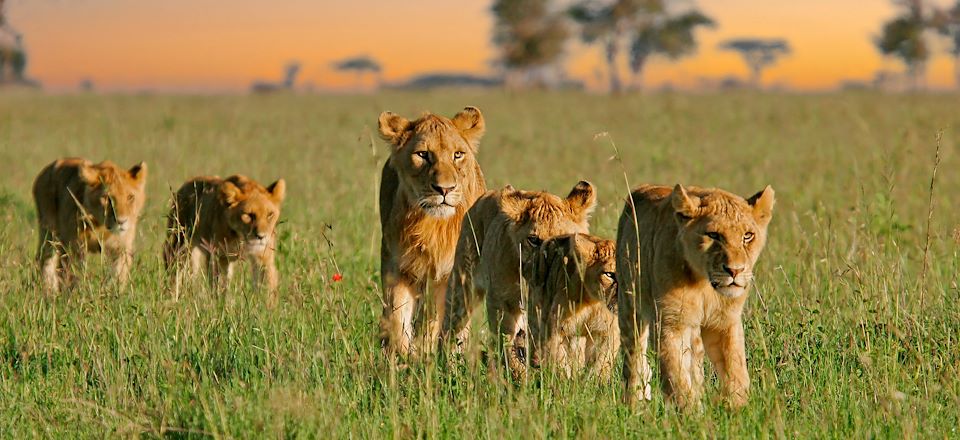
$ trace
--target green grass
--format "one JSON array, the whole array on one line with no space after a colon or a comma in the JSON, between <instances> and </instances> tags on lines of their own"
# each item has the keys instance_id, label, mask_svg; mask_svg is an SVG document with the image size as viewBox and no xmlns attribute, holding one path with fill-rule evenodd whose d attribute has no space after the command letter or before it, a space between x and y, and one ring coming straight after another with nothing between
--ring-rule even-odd
<instances>
[{"instance_id":1,"label":"green grass","mask_svg":"<svg viewBox=\"0 0 960 440\"><path fill-rule=\"evenodd\" d=\"M844 94L830 95L661 95L612 98L582 94L437 93L361 96L178 97L4 96L0 100L0 437L100 437L106 435L265 437L463 437L467 438L622 437L960 437L960 237L958 128L957 96ZM477 363L455 371L429 363L393 372L382 358L375 336L380 309L377 180L388 149L376 136L376 116L387 109L412 117L427 109L450 116L467 104L482 108L489 127L478 156L490 185L566 192L579 178L595 182L600 204L592 223L594 233L612 238L626 189L624 181L713 185L747 196L771 183L779 200L745 317L752 400L744 410L730 412L719 401L716 380L711 378L703 411L685 416L664 405L659 391L653 402L632 412L619 404L620 384L538 377L517 388ZM243 173L265 182L287 178L280 251L281 299L277 309L265 308L265 297L236 288L221 296L196 287L175 301L167 288L159 253L171 190L193 175ZM130 287L120 292L101 281L105 266L93 258L79 287L68 295L44 296L37 287L34 261L36 226L30 187L37 172L55 158L70 155L113 160L125 166L144 160L149 164L148 202L140 226L134 274ZM924 287L920 282L936 131L945 129L930 234L929 267ZM337 284L330 280L339 267L345 278ZM615 143L623 159L613 161Z\"/></svg>"}]
</instances>

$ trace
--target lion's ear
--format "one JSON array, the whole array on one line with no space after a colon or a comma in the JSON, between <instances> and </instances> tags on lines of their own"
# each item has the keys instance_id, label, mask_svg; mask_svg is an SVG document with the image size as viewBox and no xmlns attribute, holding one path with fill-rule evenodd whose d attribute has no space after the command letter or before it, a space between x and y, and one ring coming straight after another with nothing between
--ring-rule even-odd
<instances>
[{"instance_id":1,"label":"lion's ear","mask_svg":"<svg viewBox=\"0 0 960 440\"><path fill-rule=\"evenodd\" d=\"M468 106L454 116L452 119L453 124L474 148L476 148L485 131L485 124L484 119L479 109L475 107Z\"/></svg>"},{"instance_id":2,"label":"lion's ear","mask_svg":"<svg viewBox=\"0 0 960 440\"><path fill-rule=\"evenodd\" d=\"M270 193L272 198L275 203L279 205L283 201L285 197L285 180L281 178L276 181L267 187L266 190Z\"/></svg>"},{"instance_id":3,"label":"lion's ear","mask_svg":"<svg viewBox=\"0 0 960 440\"><path fill-rule=\"evenodd\" d=\"M410 121L392 112L386 111L379 115L378 126L380 135L382 139L398 147L402 145L406 132L410 127Z\"/></svg>"},{"instance_id":4,"label":"lion's ear","mask_svg":"<svg viewBox=\"0 0 960 440\"><path fill-rule=\"evenodd\" d=\"M565 200L579 223L588 220L594 209L596 204L596 193L592 184L586 181L579 181L572 189Z\"/></svg>"},{"instance_id":5,"label":"lion's ear","mask_svg":"<svg viewBox=\"0 0 960 440\"><path fill-rule=\"evenodd\" d=\"M140 162L132 167L128 170L128 174L138 185L142 186L145 182L147 174L147 166L145 162Z\"/></svg>"},{"instance_id":6,"label":"lion's ear","mask_svg":"<svg viewBox=\"0 0 960 440\"><path fill-rule=\"evenodd\" d=\"M753 214L755 219L760 226L764 227L768 224L772 217L772 211L775 204L775 193L771 186L767 185L764 189L751 197L747 201L753 208Z\"/></svg>"},{"instance_id":7,"label":"lion's ear","mask_svg":"<svg viewBox=\"0 0 960 440\"><path fill-rule=\"evenodd\" d=\"M229 181L224 181L220 186L220 190L221 198L224 203L228 205L233 205L239 202L239 199L242 193L239 187Z\"/></svg>"},{"instance_id":8,"label":"lion's ear","mask_svg":"<svg viewBox=\"0 0 960 440\"><path fill-rule=\"evenodd\" d=\"M82 163L79 167L78 173L80 178L89 186L97 186L100 182L100 175L99 171L93 166L89 163Z\"/></svg>"},{"instance_id":9,"label":"lion's ear","mask_svg":"<svg viewBox=\"0 0 960 440\"><path fill-rule=\"evenodd\" d=\"M527 200L523 197L522 193L509 186L501 190L500 201L500 207L502 212L514 223L519 223L522 221L524 213L527 207Z\"/></svg>"},{"instance_id":10,"label":"lion's ear","mask_svg":"<svg viewBox=\"0 0 960 440\"><path fill-rule=\"evenodd\" d=\"M671 204L677 215L681 220L694 218L698 215L700 206L700 201L699 197L689 195L685 189L681 184L677 184L670 196Z\"/></svg>"}]
</instances>

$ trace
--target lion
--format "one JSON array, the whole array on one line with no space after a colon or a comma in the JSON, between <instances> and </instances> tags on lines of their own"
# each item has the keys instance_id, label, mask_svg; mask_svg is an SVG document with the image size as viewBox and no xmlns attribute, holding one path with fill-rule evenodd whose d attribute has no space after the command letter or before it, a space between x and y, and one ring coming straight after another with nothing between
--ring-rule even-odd
<instances>
[{"instance_id":1,"label":"lion","mask_svg":"<svg viewBox=\"0 0 960 440\"><path fill-rule=\"evenodd\" d=\"M468 209L486 190L484 178L476 158L479 144L485 129L484 117L476 107L467 107L450 119L428 113L413 122L391 112L383 112L379 118L379 134L391 147L390 157L383 167L380 190L381 250L381 283L383 299L383 311L379 326L379 336L382 348L389 357L408 355L419 347L424 353L431 352L439 333L443 312L445 293L463 218ZM414 343L414 325L418 327L420 342Z\"/></svg>"},{"instance_id":2,"label":"lion","mask_svg":"<svg viewBox=\"0 0 960 440\"><path fill-rule=\"evenodd\" d=\"M177 192L168 216L167 237L163 251L164 262L168 270L179 279L180 260L189 254L191 272L195 275L205 270L211 286L221 286L231 278L237 261L244 259L251 261L253 282L256 289L266 285L271 305L275 300L278 276L275 264L276 228L281 212L281 205L285 197L285 180L281 178L266 187L243 175L234 175L224 179L214 176L195 177L182 185Z\"/></svg>"},{"instance_id":3,"label":"lion","mask_svg":"<svg viewBox=\"0 0 960 440\"><path fill-rule=\"evenodd\" d=\"M501 190L485 193L467 213L457 246L457 250L446 298L448 314L444 317L443 340L455 345L447 348L455 356L461 354L469 336L469 324L473 311L481 300L486 300L488 324L492 334L501 336L507 345L506 360L514 379L522 379L525 375L525 341L527 332L525 311L521 283L521 265L529 271L534 257L543 241L559 235L577 233L588 234L588 221L596 202L596 194L590 182L580 181L565 199L545 192L521 191L508 186Z\"/></svg>"},{"instance_id":4,"label":"lion","mask_svg":"<svg viewBox=\"0 0 960 440\"><path fill-rule=\"evenodd\" d=\"M147 169L146 163L140 162L126 171L108 160L95 164L81 158L63 158L55 161L43 168L35 180L32 191L36 206L39 226L39 241L37 257L41 273L41 282L45 289L52 292L71 286L74 280L72 266L83 259L87 252L103 252L111 261L115 277L121 287L127 283L132 262L137 223L144 204Z\"/></svg>"},{"instance_id":5,"label":"lion","mask_svg":"<svg viewBox=\"0 0 960 440\"><path fill-rule=\"evenodd\" d=\"M609 378L619 346L619 328L617 322L615 259L616 246L613 241L586 234L574 234L555 237L544 242L533 263L528 280L530 312L529 320L532 342L532 364L559 368L568 377L585 365L589 366L592 375L605 380Z\"/></svg>"},{"instance_id":6,"label":"lion","mask_svg":"<svg viewBox=\"0 0 960 440\"><path fill-rule=\"evenodd\" d=\"M773 189L769 186L748 199L718 189L686 188L678 184L674 188L644 184L633 191L619 220L616 261L618 285L619 320L624 358L623 374L625 387L624 399L628 404L652 398L649 384L652 372L645 355L648 340L653 341L660 365L661 386L667 398L683 408L699 405L704 383L703 356L705 352L719 377L725 398L732 407L743 406L748 401L749 380L744 347L744 334L741 315L753 277L753 268L765 244L775 201Z\"/></svg>"}]
</instances>

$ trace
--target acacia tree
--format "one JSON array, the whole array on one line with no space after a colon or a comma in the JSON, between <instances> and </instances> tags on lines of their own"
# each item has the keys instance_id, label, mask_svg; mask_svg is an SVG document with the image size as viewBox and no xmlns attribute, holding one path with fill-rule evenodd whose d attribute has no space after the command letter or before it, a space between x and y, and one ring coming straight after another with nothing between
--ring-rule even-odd
<instances>
[{"instance_id":1,"label":"acacia tree","mask_svg":"<svg viewBox=\"0 0 960 440\"><path fill-rule=\"evenodd\" d=\"M903 9L901 14L884 24L880 35L874 42L882 54L899 58L906 66L913 88L917 87L925 72L925 66L930 54L929 47L925 34L931 23L930 19L926 16L925 6L922 0L894 0L894 3Z\"/></svg>"},{"instance_id":2,"label":"acacia tree","mask_svg":"<svg viewBox=\"0 0 960 440\"><path fill-rule=\"evenodd\" d=\"M508 87L523 87L535 80L535 72L556 63L563 53L565 43L570 33L561 15L551 11L550 0L496 0L491 8L496 20L493 35L493 41L500 49L499 64L506 69L506 82Z\"/></svg>"},{"instance_id":3,"label":"acacia tree","mask_svg":"<svg viewBox=\"0 0 960 440\"><path fill-rule=\"evenodd\" d=\"M656 15L664 11L664 0L615 0L611 1L595 0L581 0L569 9L569 14L580 26L580 34L582 41L588 44L602 44L609 77L609 86L611 93L618 93L622 91L622 83L620 79L617 63L620 56L622 41L627 36L651 24Z\"/></svg>"},{"instance_id":4,"label":"acacia tree","mask_svg":"<svg viewBox=\"0 0 960 440\"><path fill-rule=\"evenodd\" d=\"M779 58L790 53L791 49L789 45L785 40L781 39L741 38L724 41L719 46L720 49L728 50L738 52L750 70L750 84L756 88L760 88L760 82L763 70L771 66L777 62Z\"/></svg>"},{"instance_id":5,"label":"acacia tree","mask_svg":"<svg viewBox=\"0 0 960 440\"><path fill-rule=\"evenodd\" d=\"M649 56L655 53L666 54L667 58L674 59L693 51L696 44L692 31L698 26L713 23L710 19L695 10L676 16L670 14L670 0L580 0L569 9L570 16L580 25L580 37L586 44L601 44L608 70L610 91L615 94L623 90L618 67L624 41L630 41L630 67L635 76L639 74Z\"/></svg>"},{"instance_id":6,"label":"acacia tree","mask_svg":"<svg viewBox=\"0 0 960 440\"><path fill-rule=\"evenodd\" d=\"M380 76L383 69L379 62L368 56L361 55L344 59L333 63L332 68L341 72L352 72L356 74L357 78L358 86L362 83L363 76L368 73L374 76L378 87L379 87L381 80Z\"/></svg>"},{"instance_id":7,"label":"acacia tree","mask_svg":"<svg viewBox=\"0 0 960 440\"><path fill-rule=\"evenodd\" d=\"M694 33L695 29L700 26L714 27L714 21L698 11L693 10L674 17L667 17L639 31L634 37L631 45L629 66L633 76L632 82L636 87L640 87L642 83L642 72L649 58L655 55L661 55L670 60L676 60L695 52L697 43Z\"/></svg>"},{"instance_id":8,"label":"acacia tree","mask_svg":"<svg viewBox=\"0 0 960 440\"><path fill-rule=\"evenodd\" d=\"M960 88L960 0L958 0L954 6L948 9L940 9L935 11L932 22L934 27L938 33L947 39L949 44L947 50L954 60L954 71L957 88Z\"/></svg>"}]
</instances>

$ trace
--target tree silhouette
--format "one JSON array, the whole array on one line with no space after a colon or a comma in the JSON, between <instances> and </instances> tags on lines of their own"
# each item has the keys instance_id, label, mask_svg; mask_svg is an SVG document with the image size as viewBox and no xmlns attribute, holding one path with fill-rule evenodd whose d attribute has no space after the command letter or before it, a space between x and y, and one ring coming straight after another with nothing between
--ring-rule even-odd
<instances>
[{"instance_id":1,"label":"tree silhouette","mask_svg":"<svg viewBox=\"0 0 960 440\"><path fill-rule=\"evenodd\" d=\"M383 69L379 62L368 56L355 56L338 61L333 63L332 67L336 70L342 72L353 72L357 75L358 87L362 82L363 74L369 73L375 76L377 86L379 87L381 80L380 76Z\"/></svg>"},{"instance_id":2,"label":"tree silhouette","mask_svg":"<svg viewBox=\"0 0 960 440\"><path fill-rule=\"evenodd\" d=\"M772 65L781 57L792 52L789 45L784 39L740 38L725 41L719 44L719 49L734 51L739 53L750 70L750 84L756 88L760 87L760 82L763 70Z\"/></svg>"},{"instance_id":3,"label":"tree silhouette","mask_svg":"<svg viewBox=\"0 0 960 440\"><path fill-rule=\"evenodd\" d=\"M922 0L895 0L894 3L904 9L901 14L883 25L880 36L875 40L875 44L882 54L899 58L907 67L907 73L911 80L912 86L916 88L925 71L925 66L929 56L929 46L925 37L925 32L931 24L929 20L925 15L925 8Z\"/></svg>"},{"instance_id":4,"label":"tree silhouette","mask_svg":"<svg viewBox=\"0 0 960 440\"><path fill-rule=\"evenodd\" d=\"M960 88L960 0L958 0L954 6L948 9L939 9L935 11L932 23L937 32L949 40L948 52L954 59L954 70L957 88Z\"/></svg>"},{"instance_id":5,"label":"tree silhouette","mask_svg":"<svg viewBox=\"0 0 960 440\"><path fill-rule=\"evenodd\" d=\"M493 35L493 41L500 49L499 63L507 70L506 81L508 86L521 87L532 80L531 76L536 70L554 64L562 55L569 32L561 16L550 11L550 0L495 0L491 10L496 20Z\"/></svg>"},{"instance_id":6,"label":"tree silhouette","mask_svg":"<svg viewBox=\"0 0 960 440\"><path fill-rule=\"evenodd\" d=\"M693 10L674 17L667 17L639 31L633 39L630 50L630 70L634 77L632 83L638 87L642 82L642 72L650 56L661 55L672 61L696 52L697 43L694 34L695 29L699 26L714 27L714 21L698 11Z\"/></svg>"},{"instance_id":7,"label":"tree silhouette","mask_svg":"<svg viewBox=\"0 0 960 440\"><path fill-rule=\"evenodd\" d=\"M619 93L622 89L618 66L624 40L631 40L631 71L639 74L648 57L654 53L666 54L668 58L675 58L692 51L696 42L692 34L694 27L713 22L701 13L694 11L674 17L668 13L669 0L580 0L569 9L570 16L580 25L581 40L588 44L602 44L604 54L608 69L610 92Z\"/></svg>"}]
</instances>

